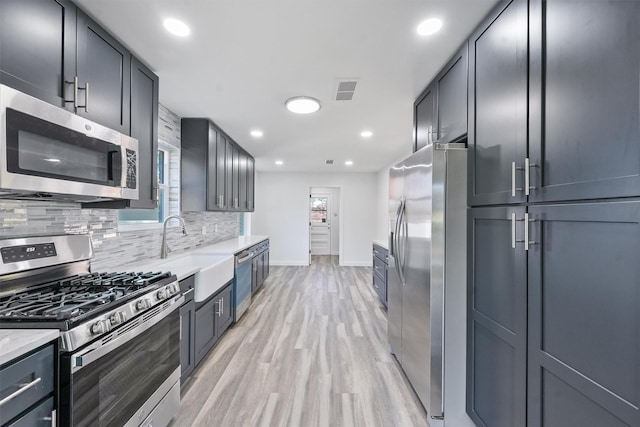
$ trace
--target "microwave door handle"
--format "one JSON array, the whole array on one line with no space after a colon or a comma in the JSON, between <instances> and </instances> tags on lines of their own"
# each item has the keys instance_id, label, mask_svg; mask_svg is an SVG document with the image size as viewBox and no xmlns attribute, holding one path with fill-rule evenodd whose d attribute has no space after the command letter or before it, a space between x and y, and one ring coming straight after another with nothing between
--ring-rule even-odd
<instances>
[{"instance_id":1,"label":"microwave door handle","mask_svg":"<svg viewBox=\"0 0 640 427\"><path fill-rule=\"evenodd\" d=\"M114 185L117 186L121 185L122 175L122 153L120 149L116 150L108 151L108 178L111 183L112 181Z\"/></svg>"}]
</instances>

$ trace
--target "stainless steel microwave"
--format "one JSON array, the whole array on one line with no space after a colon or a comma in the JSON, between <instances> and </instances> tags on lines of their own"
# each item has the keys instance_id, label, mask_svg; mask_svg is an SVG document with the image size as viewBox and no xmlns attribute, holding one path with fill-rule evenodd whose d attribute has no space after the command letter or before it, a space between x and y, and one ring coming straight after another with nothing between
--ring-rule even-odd
<instances>
[{"instance_id":1,"label":"stainless steel microwave","mask_svg":"<svg viewBox=\"0 0 640 427\"><path fill-rule=\"evenodd\" d=\"M74 114L69 111L47 103L6 86L0 84L0 198L49 198L80 201L111 199L138 199L138 167L139 157L137 140Z\"/></svg>"}]
</instances>

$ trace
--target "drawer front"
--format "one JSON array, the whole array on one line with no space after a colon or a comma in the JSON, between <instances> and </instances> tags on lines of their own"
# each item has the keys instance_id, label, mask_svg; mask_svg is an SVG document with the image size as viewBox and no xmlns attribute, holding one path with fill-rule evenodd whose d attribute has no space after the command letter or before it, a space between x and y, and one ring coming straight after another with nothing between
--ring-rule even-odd
<instances>
[{"instance_id":1,"label":"drawer front","mask_svg":"<svg viewBox=\"0 0 640 427\"><path fill-rule=\"evenodd\" d=\"M183 294L190 289L193 289L195 285L195 274L184 279L179 281L180 289L181 290Z\"/></svg>"},{"instance_id":2,"label":"drawer front","mask_svg":"<svg viewBox=\"0 0 640 427\"><path fill-rule=\"evenodd\" d=\"M382 302L386 305L387 301L387 286L386 281L385 281L378 276L379 275L374 274L373 277L373 285L376 292L379 296Z\"/></svg>"},{"instance_id":3,"label":"drawer front","mask_svg":"<svg viewBox=\"0 0 640 427\"><path fill-rule=\"evenodd\" d=\"M373 244L373 254L374 256L386 261L388 257L388 250L376 244Z\"/></svg>"},{"instance_id":4,"label":"drawer front","mask_svg":"<svg viewBox=\"0 0 640 427\"><path fill-rule=\"evenodd\" d=\"M50 345L35 353L5 367L0 370L0 402L13 395L13 397L5 401L0 408L0 425L2 425L54 391L54 346Z\"/></svg>"},{"instance_id":5,"label":"drawer front","mask_svg":"<svg viewBox=\"0 0 640 427\"><path fill-rule=\"evenodd\" d=\"M57 425L55 418L56 414L54 411L54 400L52 396L12 423L6 427L49 427Z\"/></svg>"},{"instance_id":6,"label":"drawer front","mask_svg":"<svg viewBox=\"0 0 640 427\"><path fill-rule=\"evenodd\" d=\"M374 256L373 259L373 271L386 281L386 271L387 265L383 260L379 258Z\"/></svg>"}]
</instances>

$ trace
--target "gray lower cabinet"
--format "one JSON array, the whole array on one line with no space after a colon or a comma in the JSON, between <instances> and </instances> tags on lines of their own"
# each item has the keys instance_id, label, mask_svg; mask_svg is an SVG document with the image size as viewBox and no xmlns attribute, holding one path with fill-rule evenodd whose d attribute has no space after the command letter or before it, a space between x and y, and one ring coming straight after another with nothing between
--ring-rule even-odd
<instances>
[{"instance_id":1,"label":"gray lower cabinet","mask_svg":"<svg viewBox=\"0 0 640 427\"><path fill-rule=\"evenodd\" d=\"M216 343L219 338L231 324L233 320L232 285L230 281L226 286L206 301L200 303L196 303L195 318L195 365L196 368Z\"/></svg>"},{"instance_id":2,"label":"gray lower cabinet","mask_svg":"<svg viewBox=\"0 0 640 427\"><path fill-rule=\"evenodd\" d=\"M640 201L592 203L528 207L530 222L529 240L533 242L528 251L528 427L623 427L640 426L640 290L640 270L637 263L640 258Z\"/></svg>"},{"instance_id":3,"label":"gray lower cabinet","mask_svg":"<svg viewBox=\"0 0 640 427\"><path fill-rule=\"evenodd\" d=\"M469 215L469 278L467 368L467 412L478 427L513 427L526 425L526 313L527 295L526 254L522 243L512 246L512 215L517 219L524 218L525 209L521 207L471 208Z\"/></svg>"},{"instance_id":4,"label":"gray lower cabinet","mask_svg":"<svg viewBox=\"0 0 640 427\"><path fill-rule=\"evenodd\" d=\"M181 326L180 360L181 368L181 383L184 383L194 370L196 361L195 356L195 313L194 290L194 277L192 276L180 282L181 291L185 297L185 301L180 308Z\"/></svg>"},{"instance_id":5,"label":"gray lower cabinet","mask_svg":"<svg viewBox=\"0 0 640 427\"><path fill-rule=\"evenodd\" d=\"M386 308L387 305L387 289L388 267L388 250L380 245L373 243L373 286L381 301Z\"/></svg>"},{"instance_id":6,"label":"gray lower cabinet","mask_svg":"<svg viewBox=\"0 0 640 427\"><path fill-rule=\"evenodd\" d=\"M254 256L252 260L252 282L251 291L253 295L262 286L269 275L269 248L270 242L267 240L251 247L250 251L254 253Z\"/></svg>"},{"instance_id":7,"label":"gray lower cabinet","mask_svg":"<svg viewBox=\"0 0 640 427\"><path fill-rule=\"evenodd\" d=\"M50 344L38 350L6 364L0 367L0 396L8 401L4 402L0 411L0 426L15 426L56 425L57 417L54 405L57 399L55 386L57 365L57 353L54 345Z\"/></svg>"},{"instance_id":8,"label":"gray lower cabinet","mask_svg":"<svg viewBox=\"0 0 640 427\"><path fill-rule=\"evenodd\" d=\"M638 260L640 256L640 200L599 203L588 203L518 207L475 208L470 211L468 351L467 410L476 425L490 427L526 426L531 427L628 427L640 425L639 401L640 397L640 301Z\"/></svg>"}]
</instances>

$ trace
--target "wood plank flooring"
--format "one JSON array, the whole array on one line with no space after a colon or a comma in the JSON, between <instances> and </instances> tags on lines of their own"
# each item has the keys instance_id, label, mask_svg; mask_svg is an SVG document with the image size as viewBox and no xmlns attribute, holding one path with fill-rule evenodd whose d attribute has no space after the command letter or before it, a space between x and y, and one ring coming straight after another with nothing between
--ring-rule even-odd
<instances>
[{"instance_id":1,"label":"wood plank flooring","mask_svg":"<svg viewBox=\"0 0 640 427\"><path fill-rule=\"evenodd\" d=\"M269 277L242 319L228 331L183 387L181 409L170 426L279 427L358 427L428 427L427 417L396 363L388 352L386 315L371 285L371 267L341 267L337 265L337 257L315 257L310 267L272 267Z\"/></svg>"}]
</instances>

